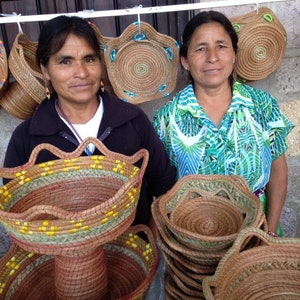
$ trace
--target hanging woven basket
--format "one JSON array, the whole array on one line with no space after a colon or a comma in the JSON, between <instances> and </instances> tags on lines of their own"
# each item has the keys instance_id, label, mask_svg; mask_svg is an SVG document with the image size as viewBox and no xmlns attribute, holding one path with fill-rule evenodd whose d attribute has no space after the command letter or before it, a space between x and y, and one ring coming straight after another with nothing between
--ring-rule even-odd
<instances>
[{"instance_id":1,"label":"hanging woven basket","mask_svg":"<svg viewBox=\"0 0 300 300\"><path fill-rule=\"evenodd\" d=\"M158 32L149 24L145 22L135 23L129 25L119 37L109 40L104 47L104 57L110 82L116 95L121 99L136 104L152 100L161 99L170 95L176 87L176 81L179 63L179 50L178 43L172 37Z\"/></svg>"},{"instance_id":2,"label":"hanging woven basket","mask_svg":"<svg viewBox=\"0 0 300 300\"><path fill-rule=\"evenodd\" d=\"M235 71L240 78L251 81L260 80L265 78L275 71L280 65L284 57L287 41L287 34L283 26L272 10L266 7L260 7L258 10L241 16L231 18L230 20L236 31L239 39L237 57L235 65Z\"/></svg>"},{"instance_id":3,"label":"hanging woven basket","mask_svg":"<svg viewBox=\"0 0 300 300\"><path fill-rule=\"evenodd\" d=\"M258 228L248 227L241 231L236 240L231 248L221 261L214 275L204 278L202 285L205 299L209 300L260 299L277 299L294 300L300 298L300 239L292 238L274 238ZM254 239L257 240L255 247L249 246L249 242Z\"/></svg>"},{"instance_id":4,"label":"hanging woven basket","mask_svg":"<svg viewBox=\"0 0 300 300\"><path fill-rule=\"evenodd\" d=\"M1 98L5 92L8 84L8 62L7 55L5 47L3 43L4 42L0 40L0 106L1 104Z\"/></svg>"},{"instance_id":5,"label":"hanging woven basket","mask_svg":"<svg viewBox=\"0 0 300 300\"><path fill-rule=\"evenodd\" d=\"M5 110L12 115L20 119L26 119L32 116L37 106L46 96L45 85L43 75L36 61L35 55L36 53L37 42L29 40L26 34L20 32L16 37L12 46L8 59L8 67L15 80L10 84L8 85L7 90L1 98L0 103Z\"/></svg>"}]
</instances>

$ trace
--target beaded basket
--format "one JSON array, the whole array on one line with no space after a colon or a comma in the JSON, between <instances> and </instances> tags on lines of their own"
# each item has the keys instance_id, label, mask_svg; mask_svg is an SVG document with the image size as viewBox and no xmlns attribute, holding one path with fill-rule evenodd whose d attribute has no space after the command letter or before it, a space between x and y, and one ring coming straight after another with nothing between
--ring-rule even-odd
<instances>
[{"instance_id":1,"label":"beaded basket","mask_svg":"<svg viewBox=\"0 0 300 300\"><path fill-rule=\"evenodd\" d=\"M239 77L244 80L254 81L263 79L267 77L279 67L284 57L287 43L287 34L285 28L272 10L266 7L260 7L259 9L243 15L231 18L230 20L238 35L238 48L237 57L235 65L235 70L238 76Z\"/></svg>"},{"instance_id":2,"label":"beaded basket","mask_svg":"<svg viewBox=\"0 0 300 300\"><path fill-rule=\"evenodd\" d=\"M108 277L104 258L103 245L123 233L131 224L134 219L143 175L148 162L148 150L142 149L130 157L110 151L98 140L94 138L87 138L73 153L66 153L49 144L41 144L34 149L27 164L13 169L0 169L0 176L13 179L0 189L0 220L15 243L26 251L43 254L55 255L55 286L59 297L63 298L74 289L73 284L80 278L81 292L83 296L90 288L89 279L92 275L96 280L94 294L89 297L106 295ZM49 150L60 159L39 164L34 164L40 151ZM103 155L99 155L84 157L80 155L89 143L94 143ZM84 272L87 262L91 262L90 272ZM136 167L135 163L142 161L141 168ZM65 287L59 288L62 281ZM92 269L92 264L99 267ZM70 273L71 279L66 281ZM83 273L87 278L81 278Z\"/></svg>"},{"instance_id":3,"label":"beaded basket","mask_svg":"<svg viewBox=\"0 0 300 300\"><path fill-rule=\"evenodd\" d=\"M115 239L109 242L104 245L104 256L108 274L108 291L105 299L117 300L134 299L144 299L158 266L158 251L152 234L148 227L144 225L139 225L131 227ZM9 251L0 261L0 299L18 300L21 299L35 299L56 300L55 281L55 263L53 256L49 255L36 254L22 250L20 247L13 243ZM86 269L82 269L77 278L78 282L73 282L73 289L66 295L64 299L78 299L79 290L81 287L80 280L88 270L87 267L94 268L100 267L87 261L85 263ZM65 274L65 278L61 279L59 288L64 289L64 282L70 279L74 280L70 274ZM89 278L90 286L89 292L94 290L96 282L92 277ZM89 300L94 298L87 292L81 299ZM143 238L138 234L143 233Z\"/></svg>"},{"instance_id":4,"label":"beaded basket","mask_svg":"<svg viewBox=\"0 0 300 300\"><path fill-rule=\"evenodd\" d=\"M26 250L44 254L66 254L79 251L94 244L104 243L119 235L120 230L124 230L128 227L135 215L141 180L148 161L148 154L146 150L142 149L133 156L129 157L109 151L98 139L88 138L72 153L64 153L50 144L41 144L34 149L28 164L14 169L0 169L0 175L4 177L16 177L0 189L0 219L16 243ZM49 150L61 159L39 164L34 164L37 156L41 150ZM94 143L104 155L87 157L79 156L89 143ZM140 169L133 164L142 159L143 163Z\"/></svg>"},{"instance_id":5,"label":"beaded basket","mask_svg":"<svg viewBox=\"0 0 300 300\"><path fill-rule=\"evenodd\" d=\"M129 25L122 33L119 37L109 40L104 47L104 58L107 69L108 77L115 93L119 98L132 103L137 104L152 100L156 100L167 97L172 93L176 86L176 80L179 63L179 46L176 40L170 36L157 32L148 22L136 22Z\"/></svg>"}]
</instances>

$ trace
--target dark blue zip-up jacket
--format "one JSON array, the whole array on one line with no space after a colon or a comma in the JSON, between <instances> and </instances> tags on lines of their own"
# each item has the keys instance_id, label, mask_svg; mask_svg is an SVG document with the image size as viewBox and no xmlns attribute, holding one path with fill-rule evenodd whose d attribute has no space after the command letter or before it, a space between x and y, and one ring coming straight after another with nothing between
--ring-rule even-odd
<instances>
[{"instance_id":1,"label":"dark blue zip-up jacket","mask_svg":"<svg viewBox=\"0 0 300 300\"><path fill-rule=\"evenodd\" d=\"M176 176L176 171L174 167L170 165L169 159L159 138L146 114L138 107L132 104L124 102L107 93L101 93L104 110L103 116L98 133L98 137L109 150L130 156L143 148L147 149L149 153L149 160L144 177L135 220L134 224L140 223L147 224L151 211L150 207L152 202L153 196L158 196L164 194L174 185ZM25 164L28 160L33 149L38 145L42 143L48 143L57 147L66 152L72 152L77 148L79 143L70 129L61 119L55 109L55 96L50 99L46 99L38 106L32 118L26 120L16 127L13 133L8 145L4 162L4 167L13 167ZM44 162L56 159L58 158L48 151L44 150L39 153L36 163ZM93 154L99 154L98 148ZM6 178L2 182L7 183Z\"/></svg>"}]
</instances>

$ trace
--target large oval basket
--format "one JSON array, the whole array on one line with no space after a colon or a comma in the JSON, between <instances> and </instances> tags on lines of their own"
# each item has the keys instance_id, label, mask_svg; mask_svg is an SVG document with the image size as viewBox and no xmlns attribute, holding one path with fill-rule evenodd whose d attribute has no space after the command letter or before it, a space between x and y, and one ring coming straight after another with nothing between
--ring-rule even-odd
<instances>
[{"instance_id":1,"label":"large oval basket","mask_svg":"<svg viewBox=\"0 0 300 300\"><path fill-rule=\"evenodd\" d=\"M0 176L13 179L0 189L0 220L16 243L25 250L43 254L66 255L92 248L110 241L128 228L134 220L143 175L148 162L148 152L144 148L130 157L110 151L98 140L93 138L87 138L73 153L66 153L48 144L41 144L34 149L27 165L12 169L0 169ZM48 150L55 154L60 159L39 164L35 164L37 156L41 150ZM80 156L85 148L90 143L94 143L103 155L85 157ZM136 167L136 162L142 163L140 168Z\"/></svg>"}]
</instances>

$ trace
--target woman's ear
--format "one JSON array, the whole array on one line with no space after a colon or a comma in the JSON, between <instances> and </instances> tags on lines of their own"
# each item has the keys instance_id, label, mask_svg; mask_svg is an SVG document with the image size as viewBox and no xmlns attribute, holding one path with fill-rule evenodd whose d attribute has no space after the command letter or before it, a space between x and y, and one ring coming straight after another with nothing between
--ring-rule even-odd
<instances>
[{"instance_id":1,"label":"woman's ear","mask_svg":"<svg viewBox=\"0 0 300 300\"><path fill-rule=\"evenodd\" d=\"M186 58L182 56L180 57L181 63L182 65L185 70L189 71L190 70L189 65Z\"/></svg>"},{"instance_id":2,"label":"woman's ear","mask_svg":"<svg viewBox=\"0 0 300 300\"><path fill-rule=\"evenodd\" d=\"M45 80L50 80L49 71L48 73L48 68L42 65L40 65L41 70Z\"/></svg>"}]
</instances>

